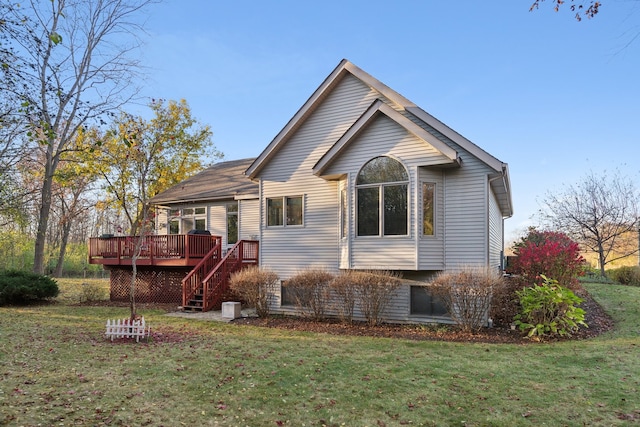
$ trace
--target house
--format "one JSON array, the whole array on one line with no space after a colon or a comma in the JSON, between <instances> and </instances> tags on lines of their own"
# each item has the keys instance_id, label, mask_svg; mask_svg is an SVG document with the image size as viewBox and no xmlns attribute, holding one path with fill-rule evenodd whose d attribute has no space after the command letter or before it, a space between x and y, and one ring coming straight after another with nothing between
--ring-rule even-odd
<instances>
[{"instance_id":1,"label":"house","mask_svg":"<svg viewBox=\"0 0 640 427\"><path fill-rule=\"evenodd\" d=\"M192 229L206 229L219 238L221 251L232 250L234 242L254 242L258 253L248 258L275 271L283 281L308 266L321 267L336 273L342 270L380 269L400 272L408 282L395 296L386 316L389 321L404 322L429 321L442 314L420 284L438 272L458 269L463 266L480 265L501 269L503 260L504 220L513 214L508 165L497 159L349 61L343 59L257 158L221 163L155 197L152 201L159 209L157 235L181 235ZM271 301L273 312L287 313L296 310L282 300L282 288L274 290ZM237 254L231 258L245 259Z\"/></svg>"}]
</instances>

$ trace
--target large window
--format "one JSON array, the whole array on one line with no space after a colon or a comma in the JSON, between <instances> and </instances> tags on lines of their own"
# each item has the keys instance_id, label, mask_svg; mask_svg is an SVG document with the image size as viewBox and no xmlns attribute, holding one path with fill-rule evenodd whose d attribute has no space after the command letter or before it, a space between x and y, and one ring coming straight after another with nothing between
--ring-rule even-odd
<instances>
[{"instance_id":1,"label":"large window","mask_svg":"<svg viewBox=\"0 0 640 427\"><path fill-rule=\"evenodd\" d=\"M435 231L434 222L434 217L435 183L422 183L422 199L423 233L424 236L433 236Z\"/></svg>"},{"instance_id":2,"label":"large window","mask_svg":"<svg viewBox=\"0 0 640 427\"><path fill-rule=\"evenodd\" d=\"M357 197L357 236L379 236L408 235L408 174L403 165L398 161L386 156L380 156L369 161L361 170L357 177L356 183Z\"/></svg>"},{"instance_id":3,"label":"large window","mask_svg":"<svg viewBox=\"0 0 640 427\"><path fill-rule=\"evenodd\" d=\"M285 225L290 226L303 225L303 200L302 196L294 196L291 197L267 198L267 226L281 226Z\"/></svg>"},{"instance_id":4,"label":"large window","mask_svg":"<svg viewBox=\"0 0 640 427\"><path fill-rule=\"evenodd\" d=\"M234 203L230 203L226 205L226 218L227 240L227 244L235 244L238 240L238 203L236 202Z\"/></svg>"},{"instance_id":5,"label":"large window","mask_svg":"<svg viewBox=\"0 0 640 427\"><path fill-rule=\"evenodd\" d=\"M207 225L206 222L206 207L198 207L194 208L170 209L169 228L169 234L185 234L192 230L206 230Z\"/></svg>"}]
</instances>

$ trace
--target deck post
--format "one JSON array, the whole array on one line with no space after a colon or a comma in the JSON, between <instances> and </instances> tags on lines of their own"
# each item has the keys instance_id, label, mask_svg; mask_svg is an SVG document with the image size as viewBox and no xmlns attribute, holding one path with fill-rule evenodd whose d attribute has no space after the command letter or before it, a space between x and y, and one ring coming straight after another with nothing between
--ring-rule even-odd
<instances>
[{"instance_id":1,"label":"deck post","mask_svg":"<svg viewBox=\"0 0 640 427\"><path fill-rule=\"evenodd\" d=\"M190 249L189 240L190 242L189 235L187 234L185 235L184 236L184 241L185 255L185 259L187 263L187 265L190 257Z\"/></svg>"}]
</instances>

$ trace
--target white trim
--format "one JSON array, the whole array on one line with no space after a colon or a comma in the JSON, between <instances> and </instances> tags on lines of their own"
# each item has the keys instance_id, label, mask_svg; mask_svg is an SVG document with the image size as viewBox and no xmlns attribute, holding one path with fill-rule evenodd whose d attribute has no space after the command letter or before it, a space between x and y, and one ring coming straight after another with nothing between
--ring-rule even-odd
<instances>
[{"instance_id":1,"label":"white trim","mask_svg":"<svg viewBox=\"0 0 640 427\"><path fill-rule=\"evenodd\" d=\"M311 113L315 110L327 93L331 91L344 76L349 73L388 99L400 109L406 111L430 126L480 160L503 177L500 187L496 192L504 218L513 216L509 174L507 164L502 162L485 151L417 106L412 102L344 58L309 98L254 162L248 168L245 173L250 179L255 180L261 171L268 162ZM320 174L333 155L333 150L326 160L314 167L314 173ZM456 156L456 163L460 160ZM338 152L340 147L335 147Z\"/></svg>"},{"instance_id":2,"label":"white trim","mask_svg":"<svg viewBox=\"0 0 640 427\"><path fill-rule=\"evenodd\" d=\"M304 227L305 223L305 205L306 203L304 194L298 194L294 195L290 195L271 197L267 197L264 202L266 210L265 222L265 226L269 228ZM282 207L282 225L269 225L268 218L269 213L268 208L268 200L276 200L281 199L283 204ZM301 198L301 224L287 224L288 217L287 214L288 211L287 206L287 200L292 199L296 199Z\"/></svg>"},{"instance_id":3,"label":"white trim","mask_svg":"<svg viewBox=\"0 0 640 427\"><path fill-rule=\"evenodd\" d=\"M433 147L448 159L444 164L460 165L460 161L457 151L442 142L391 107L378 98L369 107L356 121L325 154L320 159L313 168L313 174L320 177L330 164L340 155L353 139L354 139L376 118L378 114L383 114L425 143Z\"/></svg>"},{"instance_id":4,"label":"white trim","mask_svg":"<svg viewBox=\"0 0 640 427\"><path fill-rule=\"evenodd\" d=\"M271 142L246 170L245 174L251 179L255 179L262 169L284 142L302 123L305 118L316 108L324 94L334 87L344 74L345 66L348 62L345 58L338 65L309 98Z\"/></svg>"}]
</instances>

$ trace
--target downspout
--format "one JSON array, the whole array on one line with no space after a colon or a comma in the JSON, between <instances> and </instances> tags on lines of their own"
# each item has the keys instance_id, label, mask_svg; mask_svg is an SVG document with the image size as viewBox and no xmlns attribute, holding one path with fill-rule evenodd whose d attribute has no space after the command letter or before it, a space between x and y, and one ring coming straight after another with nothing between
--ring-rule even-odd
<instances>
[{"instance_id":1,"label":"downspout","mask_svg":"<svg viewBox=\"0 0 640 427\"><path fill-rule=\"evenodd\" d=\"M409 211L412 216L412 220L408 222L413 229L414 235L413 242L414 240L414 270L420 270L420 242L419 221L423 216L419 214L420 210L419 203L420 199L419 195L420 191L421 183L419 168L415 165L414 170L414 176L415 182L413 196L413 201L409 201L414 203L414 209Z\"/></svg>"},{"instance_id":2,"label":"downspout","mask_svg":"<svg viewBox=\"0 0 640 427\"><path fill-rule=\"evenodd\" d=\"M489 204L489 198L487 198L487 225L486 229L488 234L487 235L487 251L486 255L487 257L486 264L490 267L490 221L491 223ZM504 218L501 214L501 218L502 224L501 231L500 264L501 268L504 264ZM501 178L506 189L505 174L503 169L500 175L488 179L488 196L492 195L491 194L491 183Z\"/></svg>"},{"instance_id":3,"label":"downspout","mask_svg":"<svg viewBox=\"0 0 640 427\"><path fill-rule=\"evenodd\" d=\"M346 214L347 228L346 244L347 246L347 260L348 270L352 270L353 266L352 245L352 231L356 229L355 218L355 190L352 190L352 186L351 182L352 176L351 172L348 172L345 185L347 210ZM352 208L354 213L352 214Z\"/></svg>"},{"instance_id":4,"label":"downspout","mask_svg":"<svg viewBox=\"0 0 640 427\"><path fill-rule=\"evenodd\" d=\"M260 178L258 182L259 194L258 198L259 202L259 213L258 236L259 243L258 246L258 266L262 265L263 255L263 224L266 224L266 217L264 223L263 220L264 209L263 196L263 180Z\"/></svg>"},{"instance_id":5,"label":"downspout","mask_svg":"<svg viewBox=\"0 0 640 427\"><path fill-rule=\"evenodd\" d=\"M448 218L447 211L448 202L447 197L447 174L445 174L444 170L441 170L442 184L442 197L443 203L442 209L443 213L442 220L442 228L443 250L444 253L443 258L443 268L445 271L449 269L448 260L447 227L448 229L447 218ZM436 212L436 219L437 217L437 209Z\"/></svg>"}]
</instances>

